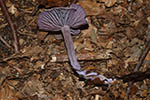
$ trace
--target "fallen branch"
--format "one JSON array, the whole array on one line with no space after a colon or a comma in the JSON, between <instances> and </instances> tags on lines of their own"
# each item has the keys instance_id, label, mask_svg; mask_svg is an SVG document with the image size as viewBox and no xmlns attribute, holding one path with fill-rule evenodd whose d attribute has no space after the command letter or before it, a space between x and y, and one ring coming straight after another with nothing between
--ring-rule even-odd
<instances>
[{"instance_id":1,"label":"fallen branch","mask_svg":"<svg viewBox=\"0 0 150 100\"><path fill-rule=\"evenodd\" d=\"M78 61L95 61L106 60L111 59L111 56L107 54L101 53L83 53L81 54L76 54ZM54 55L50 56L50 62L60 63L61 62L68 62L69 60L67 55L63 54L57 54L59 55ZM6 62L10 60L17 59L25 58L29 58L33 55L24 54L20 53L21 54L14 54L9 57L5 58L1 61L0 60L0 64L2 62Z\"/></svg>"},{"instance_id":2,"label":"fallen branch","mask_svg":"<svg viewBox=\"0 0 150 100\"><path fill-rule=\"evenodd\" d=\"M14 42L13 43L15 50L16 53L19 52L18 46L18 42L15 28L13 22L12 24L12 20L9 14L4 0L0 0L0 5L3 12L8 22L8 24L9 24L13 34Z\"/></svg>"},{"instance_id":3,"label":"fallen branch","mask_svg":"<svg viewBox=\"0 0 150 100\"><path fill-rule=\"evenodd\" d=\"M96 61L103 60L107 60L111 58L110 55L102 53L88 53L90 52L86 53L76 54L76 56L79 62L80 61ZM69 60L67 55L61 54L57 54L59 55L52 55L51 58L50 62L68 62Z\"/></svg>"}]
</instances>

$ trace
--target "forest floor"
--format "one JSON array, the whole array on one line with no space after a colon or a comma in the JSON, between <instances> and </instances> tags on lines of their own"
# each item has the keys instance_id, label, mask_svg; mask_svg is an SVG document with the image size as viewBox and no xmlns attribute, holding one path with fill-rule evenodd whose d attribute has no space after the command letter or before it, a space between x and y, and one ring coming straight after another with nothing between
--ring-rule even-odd
<instances>
[{"instance_id":1,"label":"forest floor","mask_svg":"<svg viewBox=\"0 0 150 100\"><path fill-rule=\"evenodd\" d=\"M150 72L150 51L146 56L145 60L141 62L142 64L137 72L135 72L135 68L144 52L150 36L150 5L149 0L80 0L76 3L80 5L86 10L89 27L81 31L80 35L73 36L73 38L77 59L84 70L96 72L109 78L123 77L110 84L112 85L108 86L101 84L94 84L97 82L89 82L78 77L71 67L68 60L65 46L64 45L64 40L56 34L49 32L44 32L39 30L37 24L37 18L41 12L51 6L53 0L47 0L48 2L45 7L39 9L34 16L31 15L38 4L37 0L6 0L6 3L8 10L13 22L16 26L17 33L19 44L20 53L15 53L13 46L12 32L1 9L0 12L0 85L0 100L150 100L150 78L149 80ZM69 0L64 0L65 3L69 4ZM55 4L57 5L59 0L56 0Z\"/></svg>"}]
</instances>

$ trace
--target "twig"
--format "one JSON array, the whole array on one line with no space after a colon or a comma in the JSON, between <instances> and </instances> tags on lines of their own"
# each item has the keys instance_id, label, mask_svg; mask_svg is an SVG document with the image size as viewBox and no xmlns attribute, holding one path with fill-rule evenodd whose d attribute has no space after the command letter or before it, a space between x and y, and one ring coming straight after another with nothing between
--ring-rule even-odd
<instances>
[{"instance_id":1,"label":"twig","mask_svg":"<svg viewBox=\"0 0 150 100\"><path fill-rule=\"evenodd\" d=\"M0 62L0 63L10 61L8 60L16 59L29 58L31 58L25 54L19 53L16 54L14 54L6 58L5 58L1 61Z\"/></svg>"},{"instance_id":2,"label":"twig","mask_svg":"<svg viewBox=\"0 0 150 100\"><path fill-rule=\"evenodd\" d=\"M28 33L18 31L18 34L26 36L31 36L29 37L37 38L37 35L33 34L28 32Z\"/></svg>"},{"instance_id":3,"label":"twig","mask_svg":"<svg viewBox=\"0 0 150 100\"><path fill-rule=\"evenodd\" d=\"M150 38L146 44L146 47L141 56L140 57L138 64L135 66L134 72L135 72L139 71L141 67L146 56L150 50ZM128 83L127 94L127 95L129 99L129 94L131 90L131 86L135 83L131 82L130 82Z\"/></svg>"},{"instance_id":4,"label":"twig","mask_svg":"<svg viewBox=\"0 0 150 100\"><path fill-rule=\"evenodd\" d=\"M39 3L38 6L37 4L35 8L34 8L32 13L31 16L34 16L37 12L39 9Z\"/></svg>"},{"instance_id":5,"label":"twig","mask_svg":"<svg viewBox=\"0 0 150 100\"><path fill-rule=\"evenodd\" d=\"M12 24L12 20L9 14L4 0L0 0L0 5L4 14L5 15L9 25L10 25L11 30L12 30L14 41L13 43L15 50L16 53L19 52L18 46L18 42L15 28L13 22Z\"/></svg>"},{"instance_id":6,"label":"twig","mask_svg":"<svg viewBox=\"0 0 150 100\"><path fill-rule=\"evenodd\" d=\"M9 48L13 48L3 39L0 35L0 40Z\"/></svg>"},{"instance_id":7,"label":"twig","mask_svg":"<svg viewBox=\"0 0 150 100\"><path fill-rule=\"evenodd\" d=\"M80 61L94 61L107 60L111 58L108 54L102 53L83 53L79 54L76 54L76 56L79 62ZM57 55L53 55L51 56L52 58L51 62L65 62L69 61L68 56L63 54L59 54Z\"/></svg>"},{"instance_id":8,"label":"twig","mask_svg":"<svg viewBox=\"0 0 150 100\"><path fill-rule=\"evenodd\" d=\"M111 58L111 57L106 54L98 53L84 53L80 54L76 54L76 55L78 59L78 61L96 61L97 60L98 61L103 60L107 60ZM52 55L50 59L50 62L57 62L55 63L59 62L57 63L64 62L68 62L69 60L67 55L63 54L58 54L60 55ZM14 54L9 57L5 58L1 61L0 60L0 64L1 62L5 62L12 59L18 59L19 58L20 59L26 57L24 58L29 58L31 57L25 54Z\"/></svg>"},{"instance_id":9,"label":"twig","mask_svg":"<svg viewBox=\"0 0 150 100\"><path fill-rule=\"evenodd\" d=\"M141 56L138 63L135 68L134 71L135 72L139 70L142 65L144 60L146 56L150 50L150 40L149 40L146 45L146 47Z\"/></svg>"}]
</instances>

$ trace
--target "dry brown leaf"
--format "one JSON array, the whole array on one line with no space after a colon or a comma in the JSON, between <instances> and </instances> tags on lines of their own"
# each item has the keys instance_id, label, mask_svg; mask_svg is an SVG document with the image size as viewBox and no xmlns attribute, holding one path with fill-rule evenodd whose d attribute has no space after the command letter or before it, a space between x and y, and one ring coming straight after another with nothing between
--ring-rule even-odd
<instances>
[{"instance_id":1,"label":"dry brown leaf","mask_svg":"<svg viewBox=\"0 0 150 100\"><path fill-rule=\"evenodd\" d=\"M99 0L100 2L104 2L104 3L106 7L110 7L114 5L115 4L117 0Z\"/></svg>"},{"instance_id":2,"label":"dry brown leaf","mask_svg":"<svg viewBox=\"0 0 150 100\"><path fill-rule=\"evenodd\" d=\"M127 93L124 91L122 91L120 96L121 98L125 98Z\"/></svg>"},{"instance_id":3,"label":"dry brown leaf","mask_svg":"<svg viewBox=\"0 0 150 100\"><path fill-rule=\"evenodd\" d=\"M10 88L6 83L4 87L0 87L0 100L19 100L19 98L17 98L15 93L13 89L11 88Z\"/></svg>"},{"instance_id":4,"label":"dry brown leaf","mask_svg":"<svg viewBox=\"0 0 150 100\"><path fill-rule=\"evenodd\" d=\"M89 39L84 39L84 41L83 45L85 46L84 49L85 50L89 51L93 51L94 49L92 46L92 45Z\"/></svg>"},{"instance_id":5,"label":"dry brown leaf","mask_svg":"<svg viewBox=\"0 0 150 100\"><path fill-rule=\"evenodd\" d=\"M126 30L126 34L128 38L129 39L133 39L137 34L133 28L129 27L127 27Z\"/></svg>"},{"instance_id":6,"label":"dry brown leaf","mask_svg":"<svg viewBox=\"0 0 150 100\"><path fill-rule=\"evenodd\" d=\"M104 84L104 81L99 79L100 78L95 78L95 79L87 82L88 85L93 85L91 84L97 85Z\"/></svg>"},{"instance_id":7,"label":"dry brown leaf","mask_svg":"<svg viewBox=\"0 0 150 100\"><path fill-rule=\"evenodd\" d=\"M39 68L43 69L45 65L45 63L41 61L37 61L35 67L35 68Z\"/></svg>"},{"instance_id":8,"label":"dry brown leaf","mask_svg":"<svg viewBox=\"0 0 150 100\"><path fill-rule=\"evenodd\" d=\"M43 5L47 8L52 7L56 7L67 6L70 0L38 0L39 4L42 5Z\"/></svg>"},{"instance_id":9,"label":"dry brown leaf","mask_svg":"<svg viewBox=\"0 0 150 100\"><path fill-rule=\"evenodd\" d=\"M34 46L36 47L27 47L23 49L23 52L25 56L31 56L36 55L42 52L43 50L44 49L39 46Z\"/></svg>"},{"instance_id":10,"label":"dry brown leaf","mask_svg":"<svg viewBox=\"0 0 150 100\"><path fill-rule=\"evenodd\" d=\"M89 25L88 29L84 30L82 30L83 36L84 37L90 37L93 31L96 33L97 33L97 28L91 24L91 20L89 18L88 23Z\"/></svg>"},{"instance_id":11,"label":"dry brown leaf","mask_svg":"<svg viewBox=\"0 0 150 100\"><path fill-rule=\"evenodd\" d=\"M59 95L55 95L52 99L53 100L63 100L63 97Z\"/></svg>"},{"instance_id":12,"label":"dry brown leaf","mask_svg":"<svg viewBox=\"0 0 150 100\"><path fill-rule=\"evenodd\" d=\"M130 93L129 93L131 97L137 93L138 91L138 87L134 85L133 85L130 90Z\"/></svg>"},{"instance_id":13,"label":"dry brown leaf","mask_svg":"<svg viewBox=\"0 0 150 100\"><path fill-rule=\"evenodd\" d=\"M150 61L150 53L148 53L145 59L145 60Z\"/></svg>"},{"instance_id":14,"label":"dry brown leaf","mask_svg":"<svg viewBox=\"0 0 150 100\"><path fill-rule=\"evenodd\" d=\"M136 28L139 24L141 20L139 19L140 20L136 20L133 24Z\"/></svg>"},{"instance_id":15,"label":"dry brown leaf","mask_svg":"<svg viewBox=\"0 0 150 100\"><path fill-rule=\"evenodd\" d=\"M105 4L108 8L109 7L113 6L116 2L116 0L105 0Z\"/></svg>"},{"instance_id":16,"label":"dry brown leaf","mask_svg":"<svg viewBox=\"0 0 150 100\"><path fill-rule=\"evenodd\" d=\"M44 39L48 33L49 32L45 32L41 31L39 33L38 31L37 38L40 40L44 40Z\"/></svg>"},{"instance_id":17,"label":"dry brown leaf","mask_svg":"<svg viewBox=\"0 0 150 100\"><path fill-rule=\"evenodd\" d=\"M94 29L92 30L90 31L92 31L91 34L91 40L92 42L97 44L97 34Z\"/></svg>"},{"instance_id":18,"label":"dry brown leaf","mask_svg":"<svg viewBox=\"0 0 150 100\"><path fill-rule=\"evenodd\" d=\"M92 15L97 15L103 12L104 10L104 8L100 8L99 4L97 3L95 2L97 1L84 0L80 0L79 3L85 10L87 15L87 16Z\"/></svg>"},{"instance_id":19,"label":"dry brown leaf","mask_svg":"<svg viewBox=\"0 0 150 100\"><path fill-rule=\"evenodd\" d=\"M22 92L30 96L38 95L37 96L39 97L44 96L44 88L42 87L42 83L40 82L38 78L39 78L39 76L35 76L37 77L34 77L29 81L26 82L24 88L23 87ZM38 92L37 93L37 91L38 91Z\"/></svg>"},{"instance_id":20,"label":"dry brown leaf","mask_svg":"<svg viewBox=\"0 0 150 100\"><path fill-rule=\"evenodd\" d=\"M84 47L83 43L79 42L80 41L75 41L74 44L74 48L77 52L81 50L83 47L84 49Z\"/></svg>"},{"instance_id":21,"label":"dry brown leaf","mask_svg":"<svg viewBox=\"0 0 150 100\"><path fill-rule=\"evenodd\" d=\"M124 7L119 5L120 6L115 7L111 9L111 12L116 15L121 15L122 16L126 13L127 13L126 7L125 9Z\"/></svg>"},{"instance_id":22,"label":"dry brown leaf","mask_svg":"<svg viewBox=\"0 0 150 100\"><path fill-rule=\"evenodd\" d=\"M84 66L83 70L84 69L85 70L95 70L97 68L95 66L91 66L87 65L89 66Z\"/></svg>"},{"instance_id":23,"label":"dry brown leaf","mask_svg":"<svg viewBox=\"0 0 150 100\"><path fill-rule=\"evenodd\" d=\"M144 16L144 12L140 10L139 9L136 13L136 15L140 18L142 18Z\"/></svg>"},{"instance_id":24,"label":"dry brown leaf","mask_svg":"<svg viewBox=\"0 0 150 100\"><path fill-rule=\"evenodd\" d=\"M141 94L141 96L146 97L148 95L148 91L147 90L143 90Z\"/></svg>"}]
</instances>

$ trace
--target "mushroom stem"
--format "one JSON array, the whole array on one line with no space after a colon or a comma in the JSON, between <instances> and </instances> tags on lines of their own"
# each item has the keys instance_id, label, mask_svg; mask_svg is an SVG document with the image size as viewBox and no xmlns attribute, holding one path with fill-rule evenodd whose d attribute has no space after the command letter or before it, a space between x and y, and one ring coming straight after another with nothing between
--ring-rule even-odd
<instances>
[{"instance_id":1,"label":"mushroom stem","mask_svg":"<svg viewBox=\"0 0 150 100\"><path fill-rule=\"evenodd\" d=\"M70 27L66 25L63 25L65 26L61 28L62 33L64 38L66 49L67 47L67 51L70 62L74 70L79 71L81 70L81 66L79 64L75 55L75 52L73 42L72 37L70 33Z\"/></svg>"},{"instance_id":2,"label":"mushroom stem","mask_svg":"<svg viewBox=\"0 0 150 100\"><path fill-rule=\"evenodd\" d=\"M48 10L41 13L38 19L38 25L40 29L48 31L57 31L61 30L63 35L66 48L69 60L72 67L76 72L79 76L80 77L85 78L83 79L91 80L91 81L99 79L101 81L105 84L108 84L114 81L113 79L110 79L104 76L94 72L89 72L85 70L82 70L80 64L79 64L75 55L75 52L72 38L71 34L76 34L80 32L79 26L80 28L80 26L88 24L85 18L86 16L84 9L80 6L75 4L72 4L70 7L70 8L61 7Z\"/></svg>"}]
</instances>

